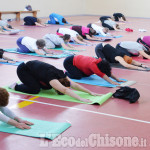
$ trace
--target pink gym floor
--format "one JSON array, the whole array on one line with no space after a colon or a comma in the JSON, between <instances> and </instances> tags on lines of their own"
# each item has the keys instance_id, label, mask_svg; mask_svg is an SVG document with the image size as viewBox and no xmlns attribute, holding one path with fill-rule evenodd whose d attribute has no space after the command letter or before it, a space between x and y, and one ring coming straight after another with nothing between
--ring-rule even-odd
<instances>
[{"instance_id":1,"label":"pink gym floor","mask_svg":"<svg viewBox=\"0 0 150 150\"><path fill-rule=\"evenodd\" d=\"M5 133L0 133L0 150L21 150L31 149L35 150L64 149L68 150L71 149L89 149L87 150L96 149L112 149L117 150L132 149L136 148L137 150L141 149L145 149L149 150L150 138L149 134L150 130L150 98L149 94L150 84L149 72L118 69L113 68L112 71L117 77L137 81L132 87L137 89L141 95L138 102L130 105L129 102L121 99L112 98L100 106L96 105L89 105L63 101L39 97L37 98L33 96L10 93L10 102L8 107L19 116L41 120L57 122L70 122L72 126L61 134L61 138L53 141L11 134ZM127 23L120 25L123 31L110 31L114 35L122 35L123 37L114 39L108 43L114 46L121 41L136 41L138 37L150 35L150 27L149 25L150 19L134 18L127 18ZM13 48L17 47L16 42L17 38L23 36L30 36L34 38L41 38L48 33L56 33L57 28L64 27L69 28L69 26L51 25L45 28L39 27L29 27L21 26L22 21L18 22L13 21L11 23L13 27L24 30L17 35L0 35L0 48ZM16 66L13 66L0 64L0 86L2 87L11 84L19 80L16 74ZM54 65L60 69L63 69L63 59L56 59L37 57L10 53L6 53L7 56L20 61L28 61L37 59ZM98 21L99 16L73 16L66 19L71 23L77 25L86 25ZM110 92L115 92L117 88L110 88L81 84L85 87L95 92L103 94ZM91 56L95 56L94 46L79 46L87 50L83 52L75 52L79 54ZM35 102L23 108L18 108L17 104L26 100L29 100L34 98ZM105 139L105 145L100 144L99 136ZM131 138L131 143L126 145L124 138ZM132 28L135 32L126 32L124 28ZM113 142L106 142L112 138L114 138L115 143L113 146ZM146 29L148 32L139 32L138 29ZM73 145L70 144L71 139L74 139L76 143ZM144 63L150 66L150 61L144 62ZM46 18L42 20L46 22Z\"/></svg>"}]
</instances>

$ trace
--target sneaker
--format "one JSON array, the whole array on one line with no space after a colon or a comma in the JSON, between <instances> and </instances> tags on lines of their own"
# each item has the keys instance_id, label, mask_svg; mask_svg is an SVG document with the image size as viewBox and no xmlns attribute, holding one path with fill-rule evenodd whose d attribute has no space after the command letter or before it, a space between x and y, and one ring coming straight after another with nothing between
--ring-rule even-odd
<instances>
[{"instance_id":1,"label":"sneaker","mask_svg":"<svg viewBox=\"0 0 150 150\"><path fill-rule=\"evenodd\" d=\"M15 90L15 86L18 84L16 82L14 83L7 88L9 88Z\"/></svg>"}]
</instances>

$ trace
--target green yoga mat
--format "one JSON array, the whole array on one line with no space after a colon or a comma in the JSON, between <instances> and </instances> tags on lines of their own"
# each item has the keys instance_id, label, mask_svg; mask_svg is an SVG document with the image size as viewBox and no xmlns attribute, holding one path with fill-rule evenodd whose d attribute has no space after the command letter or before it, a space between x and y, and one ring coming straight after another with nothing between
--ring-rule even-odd
<instances>
[{"instance_id":1,"label":"green yoga mat","mask_svg":"<svg viewBox=\"0 0 150 150\"><path fill-rule=\"evenodd\" d=\"M25 129L23 130L2 122L0 122L0 132L12 133L13 134L22 135L32 137L40 138L44 138L52 140L54 139L60 134L70 127L72 125L69 123L59 123L46 121L31 119L25 118L21 118L24 119L33 123L35 124L31 126L31 129Z\"/></svg>"},{"instance_id":2,"label":"green yoga mat","mask_svg":"<svg viewBox=\"0 0 150 150\"><path fill-rule=\"evenodd\" d=\"M17 93L29 95L32 95L36 96L49 98L54 99L66 101L81 103L92 104L97 104L101 105L102 104L111 97L112 97L113 93L110 92L110 93L105 94L101 96L93 96L87 93L79 91L73 91L81 97L87 99L91 100L93 102L89 103L83 102L71 97L67 95L57 95L54 89L48 90L40 90L42 91L38 94L28 94L16 91L8 88L9 87L3 87L7 89L7 91Z\"/></svg>"}]
</instances>

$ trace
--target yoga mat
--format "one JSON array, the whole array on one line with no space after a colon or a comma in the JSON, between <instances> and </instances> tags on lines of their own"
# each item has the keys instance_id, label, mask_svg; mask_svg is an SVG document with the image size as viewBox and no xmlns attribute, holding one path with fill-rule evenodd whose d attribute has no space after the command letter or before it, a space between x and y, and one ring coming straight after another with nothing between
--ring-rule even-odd
<instances>
[{"instance_id":1,"label":"yoga mat","mask_svg":"<svg viewBox=\"0 0 150 150\"><path fill-rule=\"evenodd\" d=\"M124 37L122 35L116 36L106 36L100 35L96 35L94 36L99 37L112 38L119 38Z\"/></svg>"},{"instance_id":2,"label":"yoga mat","mask_svg":"<svg viewBox=\"0 0 150 150\"><path fill-rule=\"evenodd\" d=\"M63 24L65 25L59 24L52 24L47 22L47 23L44 24L52 25L56 25L67 26L77 26L79 25L67 24Z\"/></svg>"},{"instance_id":3,"label":"yoga mat","mask_svg":"<svg viewBox=\"0 0 150 150\"><path fill-rule=\"evenodd\" d=\"M93 41L101 41L99 42L111 41L113 39L111 38L107 38L99 40L97 39L92 39L94 40L90 39L86 39L86 40Z\"/></svg>"},{"instance_id":4,"label":"yoga mat","mask_svg":"<svg viewBox=\"0 0 150 150\"><path fill-rule=\"evenodd\" d=\"M25 53L17 52L17 48L13 48L9 49L4 49L4 51L14 53L28 55L41 57L52 58L61 58L66 57L71 55L72 54L66 53L64 53L50 56L40 55L39 55L35 53Z\"/></svg>"},{"instance_id":5,"label":"yoga mat","mask_svg":"<svg viewBox=\"0 0 150 150\"><path fill-rule=\"evenodd\" d=\"M0 62L0 64L3 64L16 66L21 65L19 64L23 63L21 60L20 62L12 63Z\"/></svg>"},{"instance_id":6,"label":"yoga mat","mask_svg":"<svg viewBox=\"0 0 150 150\"><path fill-rule=\"evenodd\" d=\"M144 59L140 57L133 57L132 56L133 60L143 62L150 62L150 59Z\"/></svg>"},{"instance_id":7,"label":"yoga mat","mask_svg":"<svg viewBox=\"0 0 150 150\"><path fill-rule=\"evenodd\" d=\"M130 69L123 66L119 63L110 63L110 66L115 68L126 69L131 70L144 71L150 71L150 68L147 68L147 70L142 70L134 69Z\"/></svg>"},{"instance_id":8,"label":"yoga mat","mask_svg":"<svg viewBox=\"0 0 150 150\"><path fill-rule=\"evenodd\" d=\"M91 46L96 45L98 45L93 43L91 44L81 44L74 42L69 42L69 44L78 45Z\"/></svg>"},{"instance_id":9,"label":"yoga mat","mask_svg":"<svg viewBox=\"0 0 150 150\"><path fill-rule=\"evenodd\" d=\"M96 75L92 75L88 77L84 77L78 80L79 79L71 79L75 82L82 83L86 84L99 86L108 87L116 87L119 85L115 85L111 84L102 78ZM122 79L122 80L127 81L126 79ZM114 82L115 80L111 78Z\"/></svg>"},{"instance_id":10,"label":"yoga mat","mask_svg":"<svg viewBox=\"0 0 150 150\"><path fill-rule=\"evenodd\" d=\"M67 51L73 51L77 52L81 51L85 51L85 49L77 50L69 50L65 49L62 47L60 48L53 48L55 49L50 48L50 50L54 50Z\"/></svg>"},{"instance_id":11,"label":"yoga mat","mask_svg":"<svg viewBox=\"0 0 150 150\"><path fill-rule=\"evenodd\" d=\"M104 94L101 96L93 96L87 93L79 91L73 91L81 97L87 99L91 100L93 102L89 103L83 102L71 97L67 95L57 95L54 89L48 90L41 90L39 94L29 94L16 91L8 88L9 87L5 87L4 88L8 90L6 91L17 93L28 95L32 95L36 96L49 98L54 99L66 101L81 103L92 104L97 104L101 105L103 103L111 97L113 93L109 92L111 93Z\"/></svg>"},{"instance_id":12,"label":"yoga mat","mask_svg":"<svg viewBox=\"0 0 150 150\"><path fill-rule=\"evenodd\" d=\"M42 138L53 140L54 139L60 134L69 128L72 125L69 123L60 123L45 121L32 119L26 118L21 118L23 119L31 122L35 124L31 126L31 129L24 129L24 130L16 128L16 127L10 125L3 122L0 122L0 132L4 132L14 134L27 136L31 137Z\"/></svg>"}]
</instances>

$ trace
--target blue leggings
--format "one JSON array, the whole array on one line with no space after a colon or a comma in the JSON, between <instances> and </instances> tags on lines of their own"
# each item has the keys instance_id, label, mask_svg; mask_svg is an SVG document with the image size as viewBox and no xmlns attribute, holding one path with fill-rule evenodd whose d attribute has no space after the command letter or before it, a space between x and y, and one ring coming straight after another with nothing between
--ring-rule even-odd
<instances>
[{"instance_id":1,"label":"blue leggings","mask_svg":"<svg viewBox=\"0 0 150 150\"><path fill-rule=\"evenodd\" d=\"M31 52L26 46L21 43L21 42L24 37L20 37L17 41L18 42L16 42L19 48L18 47L17 52L26 53L30 53Z\"/></svg>"}]
</instances>

